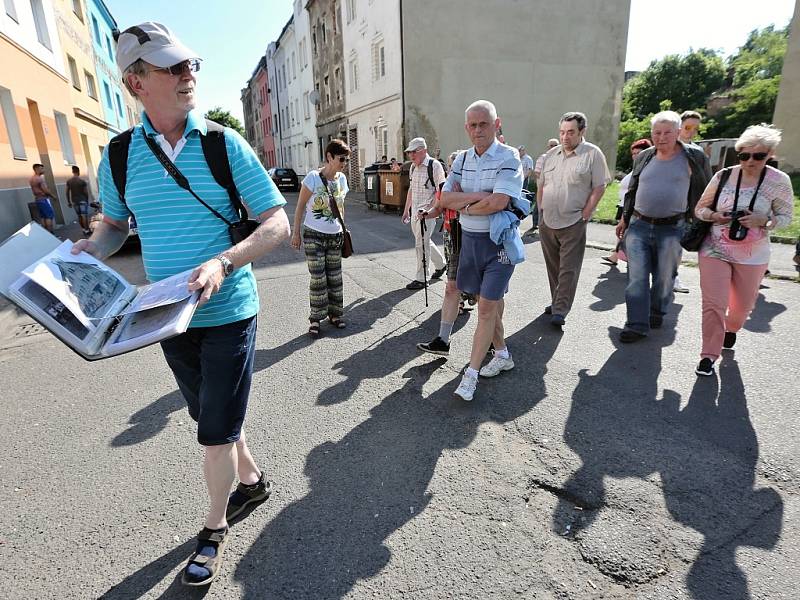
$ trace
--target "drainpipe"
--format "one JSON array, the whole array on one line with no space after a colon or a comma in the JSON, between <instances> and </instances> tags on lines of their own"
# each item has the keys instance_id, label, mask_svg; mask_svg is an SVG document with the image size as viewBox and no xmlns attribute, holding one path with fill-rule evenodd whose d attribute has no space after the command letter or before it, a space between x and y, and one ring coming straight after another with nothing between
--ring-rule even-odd
<instances>
[{"instance_id":1,"label":"drainpipe","mask_svg":"<svg viewBox=\"0 0 800 600\"><path fill-rule=\"evenodd\" d=\"M406 138L405 124L406 116L405 94L404 85L404 46L403 13L403 0L398 0L399 6L400 38L401 52L400 56L401 62L401 131L402 134L401 139L402 144L401 149L406 148L407 141Z\"/></svg>"}]
</instances>

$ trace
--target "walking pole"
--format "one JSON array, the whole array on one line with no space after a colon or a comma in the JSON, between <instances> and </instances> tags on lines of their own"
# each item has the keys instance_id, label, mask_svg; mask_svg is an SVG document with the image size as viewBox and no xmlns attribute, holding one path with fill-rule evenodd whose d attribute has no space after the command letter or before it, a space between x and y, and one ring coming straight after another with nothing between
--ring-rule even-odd
<instances>
[{"instance_id":1,"label":"walking pole","mask_svg":"<svg viewBox=\"0 0 800 600\"><path fill-rule=\"evenodd\" d=\"M426 248L426 228L427 230L426 219L427 213L421 210L418 213L422 238L422 256L424 280L425 307L428 308L428 282L427 271Z\"/></svg>"}]
</instances>

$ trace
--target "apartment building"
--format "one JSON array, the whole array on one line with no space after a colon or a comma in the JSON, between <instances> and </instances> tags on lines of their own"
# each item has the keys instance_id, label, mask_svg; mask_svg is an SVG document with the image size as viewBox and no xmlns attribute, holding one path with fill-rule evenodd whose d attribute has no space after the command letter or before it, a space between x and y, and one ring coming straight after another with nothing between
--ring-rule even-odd
<instances>
[{"instance_id":1,"label":"apartment building","mask_svg":"<svg viewBox=\"0 0 800 600\"><path fill-rule=\"evenodd\" d=\"M400 0L384 0L377 4L370 0L344 0L341 4L344 68L345 115L347 122L347 140L352 152L349 167L348 179L351 189L360 190L363 168L385 156L403 160L402 99L402 50L399 24L400 14Z\"/></svg>"},{"instance_id":2,"label":"apartment building","mask_svg":"<svg viewBox=\"0 0 800 600\"><path fill-rule=\"evenodd\" d=\"M295 168L301 175L319 166L319 155L316 128L315 110L311 100L311 94L314 89L313 67L310 55L310 34L308 13L305 9L304 0L293 0L293 15L295 47L292 51L293 70L296 55L297 67L297 76L293 83L296 103L295 110L299 135L294 153L295 161Z\"/></svg>"},{"instance_id":3,"label":"apartment building","mask_svg":"<svg viewBox=\"0 0 800 600\"><path fill-rule=\"evenodd\" d=\"M288 138L289 134L288 128L289 114L288 89L286 67L286 54L285 47L280 44L280 37L278 41L270 43L267 49L267 73L271 84L269 88L270 92L270 109L272 113L273 127L273 137L276 155L277 166L286 167L291 167Z\"/></svg>"},{"instance_id":4,"label":"apartment building","mask_svg":"<svg viewBox=\"0 0 800 600\"><path fill-rule=\"evenodd\" d=\"M34 163L44 164L47 185L58 196L53 203L56 214L56 223L62 224L70 217L64 192L66 179L71 175L71 164L85 164L73 113L71 87L56 24L56 16L52 2L48 0L5 0L0 19L0 109L2 115L0 122L0 239L3 239L31 220L29 204L33 199L28 183Z\"/></svg>"}]
</instances>

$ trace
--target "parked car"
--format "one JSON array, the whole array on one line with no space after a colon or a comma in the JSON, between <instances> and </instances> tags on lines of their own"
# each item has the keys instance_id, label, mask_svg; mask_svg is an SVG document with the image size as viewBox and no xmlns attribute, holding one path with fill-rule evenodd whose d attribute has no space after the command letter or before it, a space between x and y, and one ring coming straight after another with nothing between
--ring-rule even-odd
<instances>
[{"instance_id":1,"label":"parked car","mask_svg":"<svg viewBox=\"0 0 800 600\"><path fill-rule=\"evenodd\" d=\"M268 170L268 174L276 185L280 191L285 189L294 192L298 192L300 186L298 177L295 171L290 168L280 168L276 167Z\"/></svg>"}]
</instances>

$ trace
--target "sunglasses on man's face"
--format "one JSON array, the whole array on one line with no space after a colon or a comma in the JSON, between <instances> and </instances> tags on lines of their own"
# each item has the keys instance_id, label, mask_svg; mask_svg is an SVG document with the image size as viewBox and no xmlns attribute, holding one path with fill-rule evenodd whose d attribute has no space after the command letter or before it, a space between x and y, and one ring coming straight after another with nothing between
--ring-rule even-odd
<instances>
[{"instance_id":1,"label":"sunglasses on man's face","mask_svg":"<svg viewBox=\"0 0 800 600\"><path fill-rule=\"evenodd\" d=\"M741 161L746 162L752 158L757 161L761 161L766 159L769 153L763 152L750 153L748 152L741 152L737 154L737 158Z\"/></svg>"},{"instance_id":2,"label":"sunglasses on man's face","mask_svg":"<svg viewBox=\"0 0 800 600\"><path fill-rule=\"evenodd\" d=\"M187 68L191 72L198 72L200 67L200 61L196 59L191 59L168 67L151 69L149 72L162 72L169 75L176 76L182 75Z\"/></svg>"}]
</instances>

